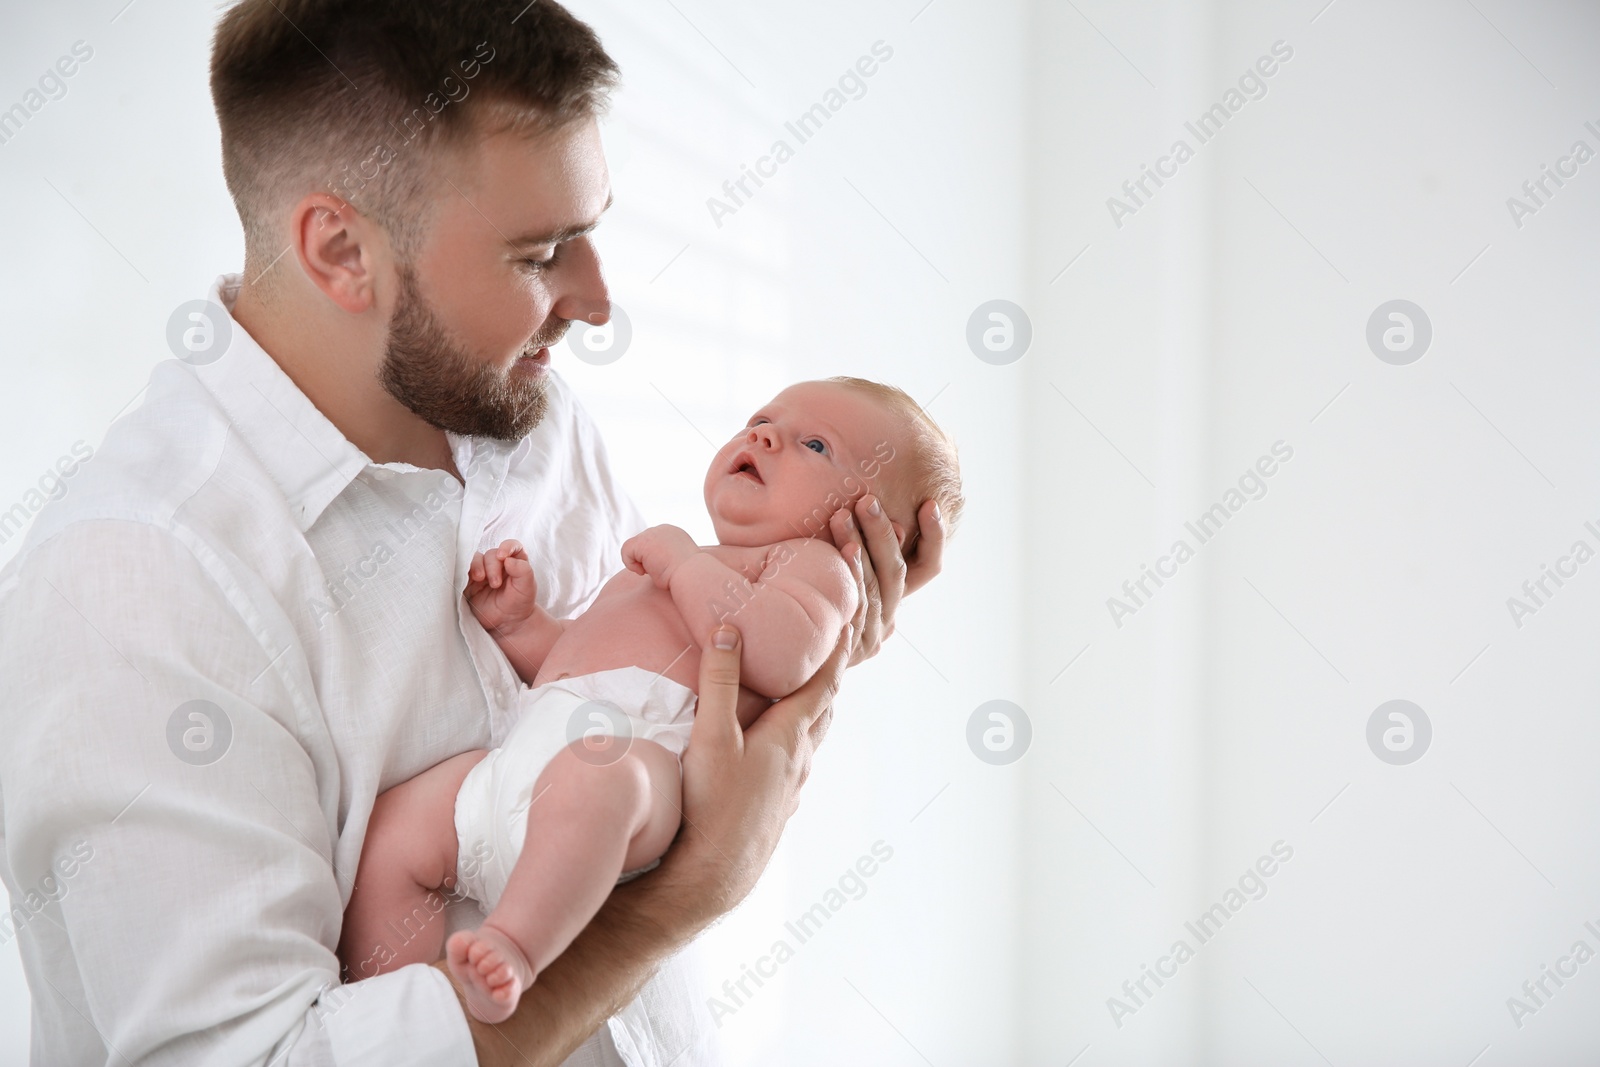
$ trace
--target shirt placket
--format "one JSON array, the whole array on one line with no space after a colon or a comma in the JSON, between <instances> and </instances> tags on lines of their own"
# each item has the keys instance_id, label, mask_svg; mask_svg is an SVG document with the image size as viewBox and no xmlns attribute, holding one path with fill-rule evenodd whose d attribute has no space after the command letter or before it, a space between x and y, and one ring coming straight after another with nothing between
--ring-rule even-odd
<instances>
[{"instance_id":1,"label":"shirt placket","mask_svg":"<svg viewBox=\"0 0 1600 1067\"><path fill-rule=\"evenodd\" d=\"M455 586L459 626L488 706L491 747L502 744L512 724L521 682L497 645L472 615L463 595L468 568L479 547L489 512L507 477L512 455L508 449L478 439L458 437L452 441L458 470L466 472L458 534Z\"/></svg>"}]
</instances>

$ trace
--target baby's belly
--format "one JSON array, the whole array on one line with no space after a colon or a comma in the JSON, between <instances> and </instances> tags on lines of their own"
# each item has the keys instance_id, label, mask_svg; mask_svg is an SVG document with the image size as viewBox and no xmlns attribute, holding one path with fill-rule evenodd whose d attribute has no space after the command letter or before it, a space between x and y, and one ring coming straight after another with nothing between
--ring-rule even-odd
<instances>
[{"instance_id":1,"label":"baby's belly","mask_svg":"<svg viewBox=\"0 0 1600 1067\"><path fill-rule=\"evenodd\" d=\"M594 605L571 624L549 653L534 682L540 684L561 678L632 666L659 673L697 692L700 661L700 642L710 635L691 635L669 593L656 588L650 579L624 571L608 581ZM747 689L742 689L739 704L739 722L748 726L771 701Z\"/></svg>"},{"instance_id":2,"label":"baby's belly","mask_svg":"<svg viewBox=\"0 0 1600 1067\"><path fill-rule=\"evenodd\" d=\"M632 595L607 598L604 594L594 607L574 621L546 658L536 680L539 684L559 678L635 665L665 675L689 688L697 688L700 646L692 640L669 597L664 606L650 602L656 598Z\"/></svg>"}]
</instances>

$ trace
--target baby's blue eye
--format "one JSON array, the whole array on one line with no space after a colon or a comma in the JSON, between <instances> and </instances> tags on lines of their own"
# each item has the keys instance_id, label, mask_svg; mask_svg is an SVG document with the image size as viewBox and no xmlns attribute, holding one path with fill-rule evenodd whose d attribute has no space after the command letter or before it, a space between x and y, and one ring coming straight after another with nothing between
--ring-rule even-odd
<instances>
[{"instance_id":1,"label":"baby's blue eye","mask_svg":"<svg viewBox=\"0 0 1600 1067\"><path fill-rule=\"evenodd\" d=\"M820 440L813 440L804 442L805 446L820 454L827 454L827 445Z\"/></svg>"}]
</instances>

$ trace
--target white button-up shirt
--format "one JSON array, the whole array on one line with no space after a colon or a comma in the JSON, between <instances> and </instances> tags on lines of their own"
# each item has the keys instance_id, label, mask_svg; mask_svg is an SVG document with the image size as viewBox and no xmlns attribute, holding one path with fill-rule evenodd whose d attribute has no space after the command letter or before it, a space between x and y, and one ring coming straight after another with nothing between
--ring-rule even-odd
<instances>
[{"instance_id":1,"label":"white button-up shirt","mask_svg":"<svg viewBox=\"0 0 1600 1067\"><path fill-rule=\"evenodd\" d=\"M582 611L620 563L620 542L645 524L612 475L596 428L557 375L547 418L520 443L449 437L465 486L443 471L372 462L327 420L238 323L223 315L230 340L215 360L158 364L142 405L110 427L102 447L37 519L21 552L0 575L0 871L11 900L0 937L17 938L33 997L32 1061L37 1064L473 1065L469 1027L445 976L421 964L342 987L335 949L375 795L450 756L503 739L519 681L461 598L471 554L515 536L535 561L541 603L560 618ZM568 1062L642 1067L709 1061L713 1038L677 960ZM239 276L220 277L210 301L231 310ZM443 917L448 929L480 919L457 908Z\"/></svg>"}]
</instances>

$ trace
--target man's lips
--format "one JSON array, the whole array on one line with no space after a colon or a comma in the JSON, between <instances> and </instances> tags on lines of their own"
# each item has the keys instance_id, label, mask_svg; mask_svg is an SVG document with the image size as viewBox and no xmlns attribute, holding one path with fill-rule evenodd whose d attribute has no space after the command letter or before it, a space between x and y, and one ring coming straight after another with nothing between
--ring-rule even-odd
<instances>
[{"instance_id":1,"label":"man's lips","mask_svg":"<svg viewBox=\"0 0 1600 1067\"><path fill-rule=\"evenodd\" d=\"M551 360L549 347L542 347L534 351L524 353L518 357L515 366L525 371L534 370L541 373L549 368Z\"/></svg>"}]
</instances>

